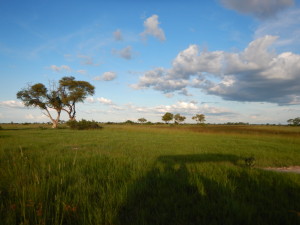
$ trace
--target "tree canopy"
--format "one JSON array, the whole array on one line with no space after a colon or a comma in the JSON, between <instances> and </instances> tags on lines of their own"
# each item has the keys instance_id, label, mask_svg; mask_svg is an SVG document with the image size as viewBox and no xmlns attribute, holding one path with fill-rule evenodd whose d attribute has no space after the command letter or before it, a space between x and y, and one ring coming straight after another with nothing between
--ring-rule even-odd
<instances>
[{"instance_id":1,"label":"tree canopy","mask_svg":"<svg viewBox=\"0 0 300 225\"><path fill-rule=\"evenodd\" d=\"M182 122L187 118L184 116L182 116L178 113L174 115L174 119L176 123L178 123Z\"/></svg>"},{"instance_id":2,"label":"tree canopy","mask_svg":"<svg viewBox=\"0 0 300 225\"><path fill-rule=\"evenodd\" d=\"M300 126L300 117L298 117L296 118L287 120L288 123L293 126Z\"/></svg>"},{"instance_id":3,"label":"tree canopy","mask_svg":"<svg viewBox=\"0 0 300 225\"><path fill-rule=\"evenodd\" d=\"M147 122L147 119L143 118L139 118L138 120L140 123L144 123Z\"/></svg>"},{"instance_id":4,"label":"tree canopy","mask_svg":"<svg viewBox=\"0 0 300 225\"><path fill-rule=\"evenodd\" d=\"M63 110L67 112L70 120L75 120L76 113L76 109L75 107L77 102L82 102L86 99L88 95L93 95L95 87L88 82L84 81L76 81L74 77L70 76L71 77L63 77L59 82L59 91L61 95L61 100L64 105Z\"/></svg>"},{"instance_id":5,"label":"tree canopy","mask_svg":"<svg viewBox=\"0 0 300 225\"><path fill-rule=\"evenodd\" d=\"M44 84L38 83L33 85L29 85L17 93L17 98L23 102L26 107L33 107L38 108L44 111L46 116L49 117L52 122L53 126L51 127L56 128L58 125L62 109L68 113L70 120L75 120L76 111L75 106L77 102L83 102L86 97L94 94L94 86L89 83L85 81L76 81L74 77L64 77L59 81L59 85L53 82L51 88L47 89ZM55 110L57 114L56 117L53 117L50 112L50 108L51 109Z\"/></svg>"},{"instance_id":6,"label":"tree canopy","mask_svg":"<svg viewBox=\"0 0 300 225\"><path fill-rule=\"evenodd\" d=\"M205 115L203 114L196 114L196 116L193 116L192 119L196 121L198 123L204 123L205 121Z\"/></svg>"},{"instance_id":7,"label":"tree canopy","mask_svg":"<svg viewBox=\"0 0 300 225\"><path fill-rule=\"evenodd\" d=\"M162 116L162 120L167 123L170 121L172 121L174 116L172 113L166 112L168 113L166 113Z\"/></svg>"}]
</instances>

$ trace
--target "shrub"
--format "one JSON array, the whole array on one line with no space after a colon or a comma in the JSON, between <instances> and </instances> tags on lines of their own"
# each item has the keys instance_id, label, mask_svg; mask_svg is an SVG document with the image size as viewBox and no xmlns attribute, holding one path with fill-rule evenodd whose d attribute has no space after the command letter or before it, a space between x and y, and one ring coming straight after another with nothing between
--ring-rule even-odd
<instances>
[{"instance_id":1,"label":"shrub","mask_svg":"<svg viewBox=\"0 0 300 225\"><path fill-rule=\"evenodd\" d=\"M255 158L252 156L244 159L246 167L251 168L253 168L255 164Z\"/></svg>"},{"instance_id":2,"label":"shrub","mask_svg":"<svg viewBox=\"0 0 300 225\"><path fill-rule=\"evenodd\" d=\"M102 128L102 127L98 125L98 123L94 121L90 121L83 119L81 121L77 121L73 120L68 121L67 124L71 129L83 130L92 129L98 129Z\"/></svg>"},{"instance_id":3,"label":"shrub","mask_svg":"<svg viewBox=\"0 0 300 225\"><path fill-rule=\"evenodd\" d=\"M3 130L2 126L0 126L0 130Z\"/></svg>"}]
</instances>

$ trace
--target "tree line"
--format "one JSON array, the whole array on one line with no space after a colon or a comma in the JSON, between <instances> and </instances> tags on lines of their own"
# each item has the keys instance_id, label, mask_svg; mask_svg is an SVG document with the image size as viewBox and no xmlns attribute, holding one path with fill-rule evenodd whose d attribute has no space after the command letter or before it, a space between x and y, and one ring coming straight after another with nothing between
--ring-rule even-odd
<instances>
[{"instance_id":1,"label":"tree line","mask_svg":"<svg viewBox=\"0 0 300 225\"><path fill-rule=\"evenodd\" d=\"M182 121L183 123L186 118L186 117L179 114L180 113L175 114L175 115L169 112L167 112L162 116L162 120L166 123L170 123L168 122L175 120L173 121L177 124L180 124ZM204 123L205 121L205 115L203 114L197 114L191 118L196 121L198 123Z\"/></svg>"}]
</instances>

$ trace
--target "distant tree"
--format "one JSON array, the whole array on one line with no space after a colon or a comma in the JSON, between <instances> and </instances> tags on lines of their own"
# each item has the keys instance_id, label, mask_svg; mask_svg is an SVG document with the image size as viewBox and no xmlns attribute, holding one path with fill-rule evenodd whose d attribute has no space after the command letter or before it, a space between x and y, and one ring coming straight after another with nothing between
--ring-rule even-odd
<instances>
[{"instance_id":1,"label":"distant tree","mask_svg":"<svg viewBox=\"0 0 300 225\"><path fill-rule=\"evenodd\" d=\"M17 93L17 98L21 100L27 108L28 107L33 107L41 109L46 116L49 117L52 122L52 128L57 128L61 113L63 106L63 104L61 100L59 90L55 89L51 90L48 90L43 84L39 83L33 85L29 85L28 87L23 89ZM50 112L51 109L56 111L57 115L53 117Z\"/></svg>"},{"instance_id":2,"label":"distant tree","mask_svg":"<svg viewBox=\"0 0 300 225\"><path fill-rule=\"evenodd\" d=\"M205 115L203 114L196 114L196 116L193 116L192 119L196 121L198 123L204 123L205 121Z\"/></svg>"},{"instance_id":3,"label":"distant tree","mask_svg":"<svg viewBox=\"0 0 300 225\"><path fill-rule=\"evenodd\" d=\"M74 77L70 76L71 77L64 77L60 80L59 81L59 90L61 98L61 100L64 106L62 109L63 110L68 113L70 121L71 120L75 120L76 114L76 103L81 102L83 102L89 95L93 95L95 87L88 82L84 81L76 81Z\"/></svg>"},{"instance_id":4,"label":"distant tree","mask_svg":"<svg viewBox=\"0 0 300 225\"><path fill-rule=\"evenodd\" d=\"M140 123L144 123L147 122L147 119L143 118L139 118L138 120Z\"/></svg>"},{"instance_id":5,"label":"distant tree","mask_svg":"<svg viewBox=\"0 0 300 225\"><path fill-rule=\"evenodd\" d=\"M288 125L296 126L300 126L300 117L298 117L296 118L287 120L287 122L290 124Z\"/></svg>"},{"instance_id":6,"label":"distant tree","mask_svg":"<svg viewBox=\"0 0 300 225\"><path fill-rule=\"evenodd\" d=\"M178 123L182 122L187 118L185 116L181 116L178 112L178 114L175 114L174 117L175 122Z\"/></svg>"},{"instance_id":7,"label":"distant tree","mask_svg":"<svg viewBox=\"0 0 300 225\"><path fill-rule=\"evenodd\" d=\"M172 113L166 112L168 113L166 113L162 116L162 120L166 123L168 123L168 122L173 120L174 116Z\"/></svg>"},{"instance_id":8,"label":"distant tree","mask_svg":"<svg viewBox=\"0 0 300 225\"><path fill-rule=\"evenodd\" d=\"M136 123L130 120L127 120L123 123L128 124L134 124Z\"/></svg>"}]
</instances>

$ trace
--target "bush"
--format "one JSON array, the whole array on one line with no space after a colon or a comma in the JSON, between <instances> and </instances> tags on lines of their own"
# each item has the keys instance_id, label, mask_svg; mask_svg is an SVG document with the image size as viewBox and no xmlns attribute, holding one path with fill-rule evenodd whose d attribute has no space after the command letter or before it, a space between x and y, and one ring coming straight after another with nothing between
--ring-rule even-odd
<instances>
[{"instance_id":1,"label":"bush","mask_svg":"<svg viewBox=\"0 0 300 225\"><path fill-rule=\"evenodd\" d=\"M71 129L81 130L94 129L98 129L102 128L102 127L98 125L98 123L94 121L90 121L82 119L81 121L77 121L73 120L68 121L67 124Z\"/></svg>"},{"instance_id":2,"label":"bush","mask_svg":"<svg viewBox=\"0 0 300 225\"><path fill-rule=\"evenodd\" d=\"M0 130L3 130L2 126L0 126Z\"/></svg>"}]
</instances>

